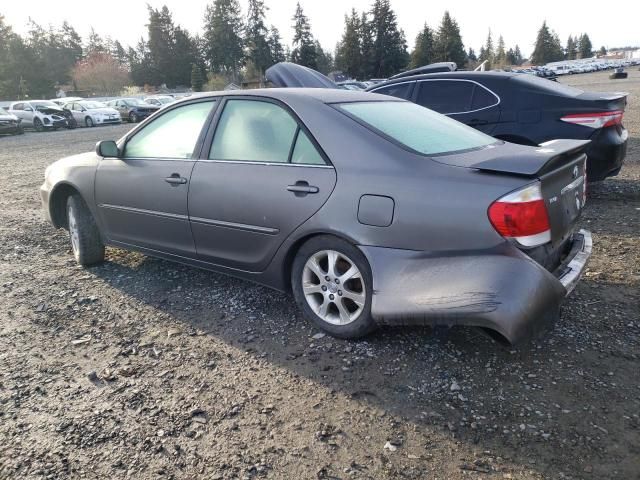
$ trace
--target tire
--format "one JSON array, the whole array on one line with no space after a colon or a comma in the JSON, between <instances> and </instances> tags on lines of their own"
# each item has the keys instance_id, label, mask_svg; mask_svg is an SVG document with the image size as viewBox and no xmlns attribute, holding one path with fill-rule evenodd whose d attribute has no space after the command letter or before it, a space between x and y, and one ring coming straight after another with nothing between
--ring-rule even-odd
<instances>
[{"instance_id":1,"label":"tire","mask_svg":"<svg viewBox=\"0 0 640 480\"><path fill-rule=\"evenodd\" d=\"M67 219L71 246L77 263L83 266L88 266L100 263L104 260L105 248L101 238L99 230L91 213L83 199L77 194L72 194L67 201Z\"/></svg>"},{"instance_id":2,"label":"tire","mask_svg":"<svg viewBox=\"0 0 640 480\"><path fill-rule=\"evenodd\" d=\"M39 118L35 118L33 122L34 129L38 132L40 132L44 131L44 127L42 122Z\"/></svg>"},{"instance_id":3,"label":"tire","mask_svg":"<svg viewBox=\"0 0 640 480\"><path fill-rule=\"evenodd\" d=\"M85 126L89 128L91 128L95 126L93 121L91 117L87 116L85 119Z\"/></svg>"},{"instance_id":4,"label":"tire","mask_svg":"<svg viewBox=\"0 0 640 480\"><path fill-rule=\"evenodd\" d=\"M129 118L130 123L137 123L140 121L138 116L134 113L130 113Z\"/></svg>"},{"instance_id":5,"label":"tire","mask_svg":"<svg viewBox=\"0 0 640 480\"><path fill-rule=\"evenodd\" d=\"M362 252L348 242L334 236L320 236L313 238L303 245L297 253L292 266L291 279L293 294L296 302L306 317L322 330L335 337L347 339L355 339L365 336L377 328L371 316L372 278L370 267ZM351 278L347 278L348 272L355 273ZM329 268L331 263L335 268Z\"/></svg>"}]
</instances>

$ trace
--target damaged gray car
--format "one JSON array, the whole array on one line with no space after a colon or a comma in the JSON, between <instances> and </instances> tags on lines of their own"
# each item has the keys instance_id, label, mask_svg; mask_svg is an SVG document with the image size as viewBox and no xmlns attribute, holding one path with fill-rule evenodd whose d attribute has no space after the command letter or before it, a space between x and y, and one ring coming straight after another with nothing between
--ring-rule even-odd
<instances>
[{"instance_id":1,"label":"damaged gray car","mask_svg":"<svg viewBox=\"0 0 640 480\"><path fill-rule=\"evenodd\" d=\"M462 325L480 327L502 342L517 343L558 317L561 303L578 282L591 251L591 235L578 226L585 199L585 141L555 140L537 148L505 143L416 104L382 95L332 89L292 89L223 92L194 97L169 105L116 142L101 141L93 152L62 159L47 168L41 195L46 214L55 227L68 229L75 258L82 266L103 262L106 245L139 251L146 254L247 279L292 294L303 313L321 329L339 338L357 338L372 332L378 325Z\"/></svg>"}]
</instances>

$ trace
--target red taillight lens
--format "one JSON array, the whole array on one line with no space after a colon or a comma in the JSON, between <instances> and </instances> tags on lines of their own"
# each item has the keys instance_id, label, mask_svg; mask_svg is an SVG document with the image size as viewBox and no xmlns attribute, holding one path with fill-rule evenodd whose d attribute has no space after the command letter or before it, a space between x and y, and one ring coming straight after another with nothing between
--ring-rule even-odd
<instances>
[{"instance_id":1,"label":"red taillight lens","mask_svg":"<svg viewBox=\"0 0 640 480\"><path fill-rule=\"evenodd\" d=\"M618 125L621 125L624 111L620 110L615 111L592 113L588 113L572 114L564 116L559 120L565 122L590 127L595 129Z\"/></svg>"},{"instance_id":2,"label":"red taillight lens","mask_svg":"<svg viewBox=\"0 0 640 480\"><path fill-rule=\"evenodd\" d=\"M505 237L514 239L524 246L530 247L544 244L551 240L548 213L541 192L540 185L537 183L512 193L496 201L489 207L488 214L490 222L499 234Z\"/></svg>"}]
</instances>

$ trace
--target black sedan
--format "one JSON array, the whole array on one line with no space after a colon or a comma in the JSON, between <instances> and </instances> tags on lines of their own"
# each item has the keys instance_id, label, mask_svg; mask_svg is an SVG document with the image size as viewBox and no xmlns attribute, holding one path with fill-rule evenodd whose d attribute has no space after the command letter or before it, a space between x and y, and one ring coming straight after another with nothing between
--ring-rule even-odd
<instances>
[{"instance_id":1,"label":"black sedan","mask_svg":"<svg viewBox=\"0 0 640 480\"><path fill-rule=\"evenodd\" d=\"M332 335L348 339L363 336L382 324L474 325L493 333L495 338L513 343L557 318L562 301L576 285L591 253L591 235L579 226L585 198L585 141L557 140L536 148L503 142L428 109L388 96L334 89L273 89L212 93L171 104L118 140L99 142L95 151L62 159L47 168L40 192L46 214L55 227L68 229L76 262L87 266L104 260L105 245L140 251L147 254L248 279L279 290L290 291L307 318Z\"/></svg>"},{"instance_id":2,"label":"black sedan","mask_svg":"<svg viewBox=\"0 0 640 480\"><path fill-rule=\"evenodd\" d=\"M25 132L21 124L21 120L0 107L0 134L21 134Z\"/></svg>"},{"instance_id":3,"label":"black sedan","mask_svg":"<svg viewBox=\"0 0 640 480\"><path fill-rule=\"evenodd\" d=\"M421 75L405 75L371 87L368 91L403 98L449 116L479 130L502 140L525 145L537 145L553 139L566 138L592 141L587 148L589 181L598 181L619 174L626 154L628 134L622 123L626 102L627 93L588 93L576 88L530 75L500 72L465 72L459 71Z\"/></svg>"},{"instance_id":4,"label":"black sedan","mask_svg":"<svg viewBox=\"0 0 640 480\"><path fill-rule=\"evenodd\" d=\"M107 102L106 105L117 110L120 114L123 121L128 121L131 123L137 123L148 117L159 110L160 107L150 104L136 98L125 98L123 99L118 99Z\"/></svg>"}]
</instances>

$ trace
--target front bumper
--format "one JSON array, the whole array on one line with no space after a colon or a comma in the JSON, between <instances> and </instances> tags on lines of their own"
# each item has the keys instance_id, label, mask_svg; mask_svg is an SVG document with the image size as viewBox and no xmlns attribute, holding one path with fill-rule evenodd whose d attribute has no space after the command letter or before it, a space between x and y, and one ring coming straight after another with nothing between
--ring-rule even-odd
<instances>
[{"instance_id":1,"label":"front bumper","mask_svg":"<svg viewBox=\"0 0 640 480\"><path fill-rule=\"evenodd\" d=\"M360 247L370 263L373 279L372 316L377 323L383 325L454 325L477 326L497 332L510 343L514 344L531 337L557 319L562 301L575 286L584 270L591 251L591 235L584 230L575 235L570 253L554 273L549 272L516 248L506 243L499 248L470 255L458 252L449 256L434 256L430 253L365 246Z\"/></svg>"}]
</instances>

